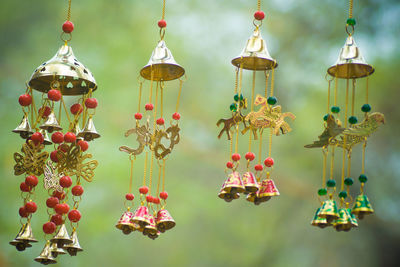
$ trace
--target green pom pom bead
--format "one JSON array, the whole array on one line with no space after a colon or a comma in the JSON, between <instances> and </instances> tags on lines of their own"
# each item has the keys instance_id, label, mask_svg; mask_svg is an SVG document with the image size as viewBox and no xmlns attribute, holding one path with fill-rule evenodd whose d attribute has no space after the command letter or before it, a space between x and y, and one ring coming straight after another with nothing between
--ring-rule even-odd
<instances>
[{"instance_id":1,"label":"green pom pom bead","mask_svg":"<svg viewBox=\"0 0 400 267\"><path fill-rule=\"evenodd\" d=\"M237 110L237 105L234 103L233 102L230 106L230 110L233 112L236 112Z\"/></svg>"},{"instance_id":2,"label":"green pom pom bead","mask_svg":"<svg viewBox=\"0 0 400 267\"><path fill-rule=\"evenodd\" d=\"M277 98L273 96L269 96L271 97L268 97L267 102L269 105L275 105L277 102Z\"/></svg>"},{"instance_id":3,"label":"green pom pom bead","mask_svg":"<svg viewBox=\"0 0 400 267\"><path fill-rule=\"evenodd\" d=\"M352 26L356 25L356 20L354 18L350 18L348 19L347 20L347 24Z\"/></svg>"},{"instance_id":4,"label":"green pom pom bead","mask_svg":"<svg viewBox=\"0 0 400 267\"><path fill-rule=\"evenodd\" d=\"M332 106L331 108L331 112L334 113L339 113L340 112L340 108L337 106Z\"/></svg>"},{"instance_id":5,"label":"green pom pom bead","mask_svg":"<svg viewBox=\"0 0 400 267\"><path fill-rule=\"evenodd\" d=\"M324 115L323 120L326 121L327 121L329 114L325 114L327 115Z\"/></svg>"},{"instance_id":6,"label":"green pom pom bead","mask_svg":"<svg viewBox=\"0 0 400 267\"><path fill-rule=\"evenodd\" d=\"M365 112L370 112L371 110L371 106L368 104L364 104L361 108L362 111Z\"/></svg>"},{"instance_id":7,"label":"green pom pom bead","mask_svg":"<svg viewBox=\"0 0 400 267\"><path fill-rule=\"evenodd\" d=\"M362 174L359 176L359 180L362 184L363 183L367 182L368 179L366 175Z\"/></svg>"},{"instance_id":8,"label":"green pom pom bead","mask_svg":"<svg viewBox=\"0 0 400 267\"><path fill-rule=\"evenodd\" d=\"M322 188L318 190L318 194L319 196L323 196L327 194L327 189L326 188Z\"/></svg>"},{"instance_id":9,"label":"green pom pom bead","mask_svg":"<svg viewBox=\"0 0 400 267\"><path fill-rule=\"evenodd\" d=\"M356 124L358 121L357 117L353 116L350 116L348 120L350 124Z\"/></svg>"},{"instance_id":10,"label":"green pom pom bead","mask_svg":"<svg viewBox=\"0 0 400 267\"><path fill-rule=\"evenodd\" d=\"M346 191L342 191L339 193L339 197L342 198L344 198L344 200L347 196L347 192Z\"/></svg>"},{"instance_id":11,"label":"green pom pom bead","mask_svg":"<svg viewBox=\"0 0 400 267\"><path fill-rule=\"evenodd\" d=\"M234 101L238 102L239 100L239 96L237 93L234 97ZM243 95L241 93L240 97L240 100L243 100Z\"/></svg>"},{"instance_id":12,"label":"green pom pom bead","mask_svg":"<svg viewBox=\"0 0 400 267\"><path fill-rule=\"evenodd\" d=\"M335 187L336 185L336 181L332 179L329 179L327 182L327 186L330 187Z\"/></svg>"},{"instance_id":13,"label":"green pom pom bead","mask_svg":"<svg viewBox=\"0 0 400 267\"><path fill-rule=\"evenodd\" d=\"M353 185L354 182L352 178L349 177L344 180L345 185L349 186Z\"/></svg>"}]
</instances>

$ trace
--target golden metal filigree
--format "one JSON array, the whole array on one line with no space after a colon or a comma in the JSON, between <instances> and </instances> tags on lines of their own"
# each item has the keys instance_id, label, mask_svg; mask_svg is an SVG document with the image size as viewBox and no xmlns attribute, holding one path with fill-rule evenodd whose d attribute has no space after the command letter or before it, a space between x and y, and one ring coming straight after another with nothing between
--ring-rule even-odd
<instances>
[{"instance_id":1,"label":"golden metal filigree","mask_svg":"<svg viewBox=\"0 0 400 267\"><path fill-rule=\"evenodd\" d=\"M125 146L121 146L119 149L120 151L125 152L129 154L138 155L142 153L146 145L150 144L151 142L151 134L148 122L146 125L139 126L138 124L135 128L130 129L125 133L125 137L127 137L132 134L136 134L137 136L136 140L138 141L139 145L136 149Z\"/></svg>"},{"instance_id":2,"label":"golden metal filigree","mask_svg":"<svg viewBox=\"0 0 400 267\"><path fill-rule=\"evenodd\" d=\"M44 186L46 190L52 189L57 191L62 192L63 190L59 183L60 178L65 175L62 172L60 173L57 172L57 166L52 163L51 161L47 161L47 162L44 169Z\"/></svg>"},{"instance_id":3,"label":"golden metal filigree","mask_svg":"<svg viewBox=\"0 0 400 267\"><path fill-rule=\"evenodd\" d=\"M57 151L57 155L59 160L57 166L59 172L66 172L67 170L76 169L78 164L79 158L81 151L79 146L75 144L71 144L66 152L65 152L60 149Z\"/></svg>"},{"instance_id":4,"label":"golden metal filigree","mask_svg":"<svg viewBox=\"0 0 400 267\"><path fill-rule=\"evenodd\" d=\"M347 136L352 136L367 137L369 136L378 129L380 125L385 123L385 119L383 114L378 112L375 112L369 115L366 115L363 121L359 123L354 125L350 128L346 129L343 133Z\"/></svg>"},{"instance_id":5,"label":"golden metal filigree","mask_svg":"<svg viewBox=\"0 0 400 267\"><path fill-rule=\"evenodd\" d=\"M96 160L92 160L84 163L86 159L92 158L92 154L87 154L83 155L81 153L78 158L78 162L75 169L70 169L66 171L66 174L70 176L74 175L78 178L82 178L81 177L87 181L87 182L91 182L93 179L94 175L94 171L98 165L98 163Z\"/></svg>"},{"instance_id":6,"label":"golden metal filigree","mask_svg":"<svg viewBox=\"0 0 400 267\"><path fill-rule=\"evenodd\" d=\"M312 144L305 145L305 148L310 148L325 147L329 145L330 144L336 144L336 136L337 136L343 132L346 129L341 127L342 123L339 119L335 119L333 115L329 114L327 118L327 122L325 128L325 129L322 134L318 136L318 140L313 142Z\"/></svg>"},{"instance_id":7,"label":"golden metal filigree","mask_svg":"<svg viewBox=\"0 0 400 267\"><path fill-rule=\"evenodd\" d=\"M227 119L222 118L219 120L218 121L216 125L219 126L222 122L224 126L218 135L218 138L222 138L221 137L224 132L227 134L228 140L231 140L231 128L243 122L245 126L246 129L247 127L247 126L245 122L245 118L243 114L239 111L234 113L231 118L227 118Z\"/></svg>"},{"instance_id":8,"label":"golden metal filigree","mask_svg":"<svg viewBox=\"0 0 400 267\"><path fill-rule=\"evenodd\" d=\"M153 144L151 148L154 152L155 157L158 159L162 159L166 157L167 155L171 153L175 145L179 143L180 139L180 137L179 133L180 129L177 124L169 127L166 131L158 129L155 132L153 140ZM166 147L162 144L163 138L169 140L169 145L170 146Z\"/></svg>"},{"instance_id":9,"label":"golden metal filigree","mask_svg":"<svg viewBox=\"0 0 400 267\"><path fill-rule=\"evenodd\" d=\"M14 159L16 163L14 167L14 175L20 175L24 173L34 174L39 176L43 173L43 169L46 161L48 157L48 153L44 151L43 153L42 150L45 146L41 144L35 145L33 141L29 140L28 142L22 145L21 152L24 154L14 153Z\"/></svg>"}]
</instances>

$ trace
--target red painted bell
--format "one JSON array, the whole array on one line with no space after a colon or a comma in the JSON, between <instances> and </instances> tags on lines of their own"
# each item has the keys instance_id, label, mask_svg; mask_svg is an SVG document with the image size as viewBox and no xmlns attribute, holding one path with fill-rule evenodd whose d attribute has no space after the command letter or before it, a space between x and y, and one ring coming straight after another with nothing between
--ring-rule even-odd
<instances>
[{"instance_id":1,"label":"red painted bell","mask_svg":"<svg viewBox=\"0 0 400 267\"><path fill-rule=\"evenodd\" d=\"M223 199L227 202L231 202L232 200L237 199L241 196L240 195L239 193L233 193L235 194L229 193L228 193L224 190L223 186L218 195L219 198Z\"/></svg>"},{"instance_id":2,"label":"red painted bell","mask_svg":"<svg viewBox=\"0 0 400 267\"><path fill-rule=\"evenodd\" d=\"M139 228L143 228L147 225L151 223L150 222L148 218L149 212L148 207L144 206L139 206L135 212L134 215L131 220L132 223L137 224L141 227Z\"/></svg>"},{"instance_id":3,"label":"red painted bell","mask_svg":"<svg viewBox=\"0 0 400 267\"><path fill-rule=\"evenodd\" d=\"M145 226L143 231L143 235L152 235L152 236L156 235L158 231L156 225L155 221L154 216L149 214L148 216L147 214L147 218L149 222L149 224Z\"/></svg>"},{"instance_id":4,"label":"red painted bell","mask_svg":"<svg viewBox=\"0 0 400 267\"><path fill-rule=\"evenodd\" d=\"M261 202L268 201L271 197L280 195L278 190L275 185L272 179L266 179L261 182L261 186L259 191L258 192L258 198L260 198Z\"/></svg>"},{"instance_id":5,"label":"red painted bell","mask_svg":"<svg viewBox=\"0 0 400 267\"><path fill-rule=\"evenodd\" d=\"M176 224L174 220L167 210L163 209L162 209L158 211L156 219L156 225L158 230L163 233L168 230L174 227Z\"/></svg>"},{"instance_id":6,"label":"red painted bell","mask_svg":"<svg viewBox=\"0 0 400 267\"><path fill-rule=\"evenodd\" d=\"M242 181L239 173L235 171L235 172L230 173L227 179L224 183L223 188L227 193L235 194L236 193L243 193L245 190L245 188Z\"/></svg>"},{"instance_id":7,"label":"red painted bell","mask_svg":"<svg viewBox=\"0 0 400 267\"><path fill-rule=\"evenodd\" d=\"M133 213L129 211L125 211L127 212L124 212L119 220L116 225L116 228L123 231L122 232L127 235L131 233L131 232L136 230L135 225L131 222L132 216L133 218Z\"/></svg>"},{"instance_id":8,"label":"red painted bell","mask_svg":"<svg viewBox=\"0 0 400 267\"><path fill-rule=\"evenodd\" d=\"M255 176L252 172L245 172L242 178L244 187L245 187L245 192L243 193L247 194L251 193L256 192L258 191L259 187L257 180Z\"/></svg>"}]
</instances>

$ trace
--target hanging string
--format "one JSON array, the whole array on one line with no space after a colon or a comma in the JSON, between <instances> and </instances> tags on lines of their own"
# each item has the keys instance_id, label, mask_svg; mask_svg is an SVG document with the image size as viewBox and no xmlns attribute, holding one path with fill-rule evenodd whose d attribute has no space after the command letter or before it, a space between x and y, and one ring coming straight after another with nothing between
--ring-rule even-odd
<instances>
[{"instance_id":1,"label":"hanging string","mask_svg":"<svg viewBox=\"0 0 400 267\"><path fill-rule=\"evenodd\" d=\"M272 147L272 142L273 130L274 129L270 128L269 140L269 144L268 157L271 157Z\"/></svg>"},{"instance_id":2,"label":"hanging string","mask_svg":"<svg viewBox=\"0 0 400 267\"><path fill-rule=\"evenodd\" d=\"M336 75L335 77L335 81L334 96L334 106L337 106L337 95L338 83L338 79Z\"/></svg>"},{"instance_id":3,"label":"hanging string","mask_svg":"<svg viewBox=\"0 0 400 267\"><path fill-rule=\"evenodd\" d=\"M263 129L262 128L260 132L259 145L259 151L258 164L261 164L262 146L262 142L263 138L262 137L263 133Z\"/></svg>"},{"instance_id":4,"label":"hanging string","mask_svg":"<svg viewBox=\"0 0 400 267\"><path fill-rule=\"evenodd\" d=\"M253 112L254 108L254 96L255 92L256 78L256 71L253 71L252 89L251 100L251 112ZM249 145L248 152L251 152L252 143L252 129L250 129L251 131L249 134Z\"/></svg>"},{"instance_id":5,"label":"hanging string","mask_svg":"<svg viewBox=\"0 0 400 267\"><path fill-rule=\"evenodd\" d=\"M334 163L334 152L335 148L333 145L331 155L330 171L330 179L333 179Z\"/></svg>"},{"instance_id":6,"label":"hanging string","mask_svg":"<svg viewBox=\"0 0 400 267\"><path fill-rule=\"evenodd\" d=\"M151 74L150 87L149 104L150 102L151 104L152 98L153 84L153 74L154 76L153 70L151 70Z\"/></svg>"},{"instance_id":7,"label":"hanging string","mask_svg":"<svg viewBox=\"0 0 400 267\"><path fill-rule=\"evenodd\" d=\"M155 135L156 122L157 114L158 97L158 90L160 82L157 82L156 85L156 90L155 103L153 111L153 131L154 131L153 135Z\"/></svg>"},{"instance_id":8,"label":"hanging string","mask_svg":"<svg viewBox=\"0 0 400 267\"><path fill-rule=\"evenodd\" d=\"M351 111L351 115L354 116L355 100L355 93L356 81L354 78L352 81L352 98Z\"/></svg>"},{"instance_id":9,"label":"hanging string","mask_svg":"<svg viewBox=\"0 0 400 267\"><path fill-rule=\"evenodd\" d=\"M148 151L146 151L145 159L144 168L143 182L143 186L147 185L146 184L146 179L148 160Z\"/></svg>"},{"instance_id":10,"label":"hanging string","mask_svg":"<svg viewBox=\"0 0 400 267\"><path fill-rule=\"evenodd\" d=\"M239 70L239 68L236 68L235 78L235 82L234 93L237 94L238 84Z\"/></svg>"},{"instance_id":11,"label":"hanging string","mask_svg":"<svg viewBox=\"0 0 400 267\"><path fill-rule=\"evenodd\" d=\"M63 96L61 98L61 102L66 113L67 117L67 118L70 124L72 122L69 115L69 111L67 110L66 105L64 101Z\"/></svg>"},{"instance_id":12,"label":"hanging string","mask_svg":"<svg viewBox=\"0 0 400 267\"><path fill-rule=\"evenodd\" d=\"M361 174L365 174L365 152L367 143L366 140L365 140L363 144L362 153L362 163Z\"/></svg>"},{"instance_id":13,"label":"hanging string","mask_svg":"<svg viewBox=\"0 0 400 267\"><path fill-rule=\"evenodd\" d=\"M159 189L161 181L162 171L162 166L158 161L159 169L159 173L158 177L157 190L156 197L160 196L159 195Z\"/></svg>"},{"instance_id":14,"label":"hanging string","mask_svg":"<svg viewBox=\"0 0 400 267\"><path fill-rule=\"evenodd\" d=\"M368 101L369 89L369 76L367 76L366 79L366 101L365 99L366 103L367 105L368 103L369 99Z\"/></svg>"},{"instance_id":15,"label":"hanging string","mask_svg":"<svg viewBox=\"0 0 400 267\"><path fill-rule=\"evenodd\" d=\"M271 85L270 96L273 96L274 94L274 90L275 76L274 74L275 70L273 67L272 70Z\"/></svg>"},{"instance_id":16,"label":"hanging string","mask_svg":"<svg viewBox=\"0 0 400 267\"><path fill-rule=\"evenodd\" d=\"M268 84L269 76L269 72L265 71L264 74L265 72L265 98L269 97L268 96Z\"/></svg>"},{"instance_id":17,"label":"hanging string","mask_svg":"<svg viewBox=\"0 0 400 267\"><path fill-rule=\"evenodd\" d=\"M69 0L68 3L67 19L67 21L70 21L71 15L71 0Z\"/></svg>"},{"instance_id":18,"label":"hanging string","mask_svg":"<svg viewBox=\"0 0 400 267\"><path fill-rule=\"evenodd\" d=\"M130 176L129 189L129 193L132 193L133 176L133 171L134 159L133 161L132 156L131 154L129 158L131 162Z\"/></svg>"},{"instance_id":19,"label":"hanging string","mask_svg":"<svg viewBox=\"0 0 400 267\"><path fill-rule=\"evenodd\" d=\"M241 113L240 112L240 99L242 84L242 78L243 72L242 63L240 64L239 77L239 85L238 89L239 103L237 108L237 112ZM235 149L235 153L238 153L238 149L239 133L239 125L236 125L236 136Z\"/></svg>"},{"instance_id":20,"label":"hanging string","mask_svg":"<svg viewBox=\"0 0 400 267\"><path fill-rule=\"evenodd\" d=\"M230 145L229 148L230 146L229 154L229 158L228 160L229 162L232 156L233 142L232 138L228 141L230 141Z\"/></svg>"},{"instance_id":21,"label":"hanging string","mask_svg":"<svg viewBox=\"0 0 400 267\"><path fill-rule=\"evenodd\" d=\"M165 169L166 161L167 160L163 159L163 169L162 173L163 171L162 176L162 191L165 192Z\"/></svg>"},{"instance_id":22,"label":"hanging string","mask_svg":"<svg viewBox=\"0 0 400 267\"><path fill-rule=\"evenodd\" d=\"M183 85L183 81L181 80L179 80L180 84L179 85L179 90L177 100L175 112L178 112L179 105L180 101L181 93Z\"/></svg>"},{"instance_id":23,"label":"hanging string","mask_svg":"<svg viewBox=\"0 0 400 267\"><path fill-rule=\"evenodd\" d=\"M163 0L162 16L162 20L166 19L165 18L165 12L166 0Z\"/></svg>"},{"instance_id":24,"label":"hanging string","mask_svg":"<svg viewBox=\"0 0 400 267\"><path fill-rule=\"evenodd\" d=\"M353 0L349 0L349 18L352 18L353 16Z\"/></svg>"},{"instance_id":25,"label":"hanging string","mask_svg":"<svg viewBox=\"0 0 400 267\"><path fill-rule=\"evenodd\" d=\"M162 82L160 85L160 91L161 95L160 99L161 97L160 102L160 116L162 119L163 115L163 90L164 86Z\"/></svg>"},{"instance_id":26,"label":"hanging string","mask_svg":"<svg viewBox=\"0 0 400 267\"><path fill-rule=\"evenodd\" d=\"M348 161L347 166L347 177L350 177L351 175L351 157L352 151L350 148L347 154Z\"/></svg>"},{"instance_id":27,"label":"hanging string","mask_svg":"<svg viewBox=\"0 0 400 267\"><path fill-rule=\"evenodd\" d=\"M141 82L140 81L139 88L139 94L138 107L138 111L140 114L141 104L142 90L143 83Z\"/></svg>"},{"instance_id":28,"label":"hanging string","mask_svg":"<svg viewBox=\"0 0 400 267\"><path fill-rule=\"evenodd\" d=\"M257 5L257 11L260 11L261 7L261 0L258 0Z\"/></svg>"},{"instance_id":29,"label":"hanging string","mask_svg":"<svg viewBox=\"0 0 400 267\"><path fill-rule=\"evenodd\" d=\"M330 102L331 86L331 81L333 80L329 80L328 83L328 90L327 105L327 114L331 113L330 112Z\"/></svg>"},{"instance_id":30,"label":"hanging string","mask_svg":"<svg viewBox=\"0 0 400 267\"><path fill-rule=\"evenodd\" d=\"M341 191L343 191L344 187L345 172L346 154L346 143L347 137L348 136L344 135L343 140L343 152L342 167L341 186ZM345 113L344 128L347 128L348 107L349 88L349 79L347 79L346 82L346 86L345 105Z\"/></svg>"},{"instance_id":31,"label":"hanging string","mask_svg":"<svg viewBox=\"0 0 400 267\"><path fill-rule=\"evenodd\" d=\"M327 158L329 151L329 146L327 146L326 149L323 149L323 168L322 183L322 187L323 189L326 185L326 176L327 162Z\"/></svg>"},{"instance_id":32,"label":"hanging string","mask_svg":"<svg viewBox=\"0 0 400 267\"><path fill-rule=\"evenodd\" d=\"M152 152L151 155L150 169L149 176L149 195L151 195L152 181L153 168L154 156L154 152Z\"/></svg>"}]
</instances>

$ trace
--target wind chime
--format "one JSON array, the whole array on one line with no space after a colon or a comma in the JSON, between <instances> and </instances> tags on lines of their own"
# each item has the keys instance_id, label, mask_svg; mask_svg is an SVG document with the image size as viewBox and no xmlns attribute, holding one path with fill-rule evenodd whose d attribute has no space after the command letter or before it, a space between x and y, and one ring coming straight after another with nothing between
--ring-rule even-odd
<instances>
[{"instance_id":1,"label":"wind chime","mask_svg":"<svg viewBox=\"0 0 400 267\"><path fill-rule=\"evenodd\" d=\"M76 256L78 252L82 251L78 240L77 233L78 224L81 218L81 213L78 209L84 189L81 184L84 180L91 182L94 176L94 170L98 164L87 151L89 147L88 142L100 137L93 124L93 118L98 102L91 94L97 89L96 81L91 73L74 55L68 43L71 39L71 34L75 26L70 20L71 0L69 0L67 20L62 26L61 38L64 42L54 57L39 66L33 73L27 85L26 93L19 97L19 103L22 107L23 118L20 124L13 132L18 133L25 141L22 146L21 151L14 154L15 165L14 170L14 175L26 177L20 186L23 205L19 210L22 226L15 239L10 242L19 251L23 251L37 241L33 236L31 224L33 214L37 211L39 205L34 202L40 176L44 173L43 186L50 196L46 201L48 221L43 224L43 230L45 238L45 245L42 251L35 261L46 265L56 263L55 257L68 253L72 256ZM68 110L63 96L78 96ZM68 234L66 223L68 217L73 233ZM45 152L46 148L50 148L51 153ZM67 120L62 124L62 117ZM51 140L47 135L51 133Z\"/></svg>"},{"instance_id":2,"label":"wind chime","mask_svg":"<svg viewBox=\"0 0 400 267\"><path fill-rule=\"evenodd\" d=\"M126 137L134 135L138 144L133 148L126 146L121 146L119 150L129 154L130 166L130 179L128 192L125 196L125 210L115 227L125 234L129 234L134 231L139 231L149 238L154 240L161 234L175 226L175 222L165 207L168 194L165 190L165 173L166 161L173 150L180 140L180 134L179 121L181 116L178 112L179 104L185 71L174 59L171 52L166 45L164 39L167 24L165 20L165 0L163 0L162 16L158 23L160 30L160 39L150 58L149 62L141 70L139 84L138 110L134 116L136 125L125 133ZM175 110L167 127L164 117L164 109L163 105L165 82L179 79L179 90ZM136 157L144 152L144 168L142 185L139 189L140 197L139 204L136 210L132 212L134 196L132 192L133 180L133 168ZM144 114L141 113L142 91L145 80L149 80L149 98L144 107ZM158 180L156 189L152 189L154 169L158 167Z\"/></svg>"},{"instance_id":3,"label":"wind chime","mask_svg":"<svg viewBox=\"0 0 400 267\"><path fill-rule=\"evenodd\" d=\"M353 17L353 0L349 0L349 15L346 25L347 38L344 46L341 50L337 62L327 70L327 78L329 74L333 78L328 80L327 114L323 117L325 129L318 139L311 144L304 146L308 148L322 148L323 158L322 188L318 190L318 197L321 203L321 207L317 211L311 224L323 228L331 225L338 231L349 231L354 227L358 226L356 215L360 219L374 212L365 193L365 185L367 178L365 171L365 153L368 137L378 129L380 125L384 123L384 114L377 112L370 113L371 107L368 102L368 77L374 72L374 68L366 63L353 38L356 21ZM349 193L354 181L351 177L351 159L353 147L362 144L362 162L361 173L358 178L360 183L360 193L356 198L351 209L350 205L353 200ZM365 101L360 110L364 113L362 121L358 122L355 112L356 92L356 80L365 77ZM335 151L338 147L343 150L342 159L341 180L340 191L338 195L339 207L334 199L336 191L336 181L334 175ZM343 123L339 120L341 109L337 100L339 83L339 79L345 79L345 97ZM333 104L331 107L331 85L334 81L334 97ZM327 168L327 162L330 154L330 165L329 178L326 182ZM349 99L351 93L350 111L349 108Z\"/></svg>"},{"instance_id":4,"label":"wind chime","mask_svg":"<svg viewBox=\"0 0 400 267\"><path fill-rule=\"evenodd\" d=\"M262 1L258 0L257 10L254 14L254 19L253 23L255 27L254 31L240 55L232 60L232 64L236 67L236 76L233 100L235 101L230 105L231 117L226 119L221 119L217 122L217 126L224 125L218 136L219 139L225 132L230 144L229 161L227 162L225 171L228 177L223 184L218 196L228 202L239 198L241 193L247 195L246 200L258 205L280 194L271 177L272 169L273 171L274 160L271 156L272 140L273 135L285 134L291 131L291 128L284 118L288 117L294 120L295 116L289 112L282 112L281 106L277 104L277 99L274 95L274 76L275 70L278 65L275 59L272 58L268 52L266 43L261 36L260 29L265 16L264 12L260 10L261 2ZM246 113L248 109L248 102L242 89L242 85L243 69L252 71L252 80L250 106L250 111ZM239 148L239 136L248 134L248 150L245 156L245 166L243 175L240 174L239 167L241 156L238 152ZM265 86L264 95L259 94L255 95L256 81L256 72L262 72L265 79ZM261 160L263 156L262 150L263 134L269 127L268 140L268 155L264 160L265 168L262 164ZM254 166L254 173L251 169L251 163L256 159L256 155L252 150L253 139L258 141L258 162ZM234 153L233 152L233 140L235 140Z\"/></svg>"}]
</instances>

